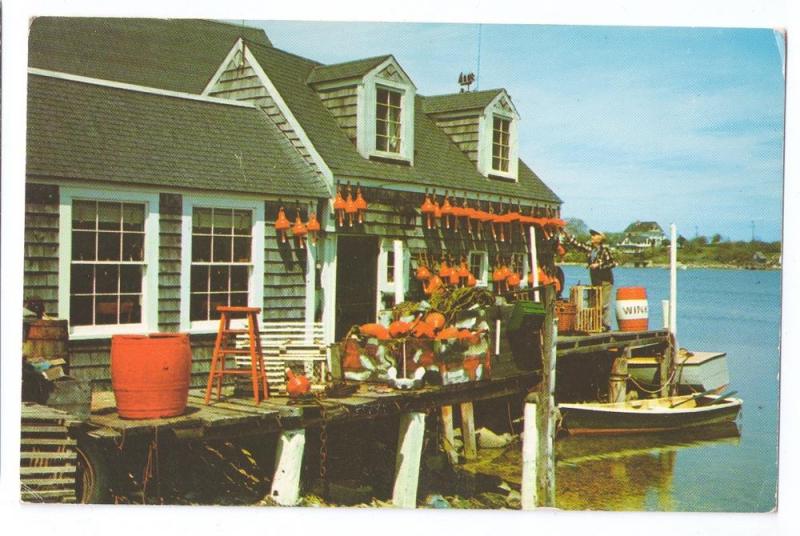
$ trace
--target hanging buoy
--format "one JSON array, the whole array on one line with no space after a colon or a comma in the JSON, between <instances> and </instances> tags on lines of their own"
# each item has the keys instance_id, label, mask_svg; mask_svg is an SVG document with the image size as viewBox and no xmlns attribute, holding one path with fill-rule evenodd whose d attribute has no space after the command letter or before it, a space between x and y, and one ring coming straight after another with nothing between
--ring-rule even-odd
<instances>
[{"instance_id":1,"label":"hanging buoy","mask_svg":"<svg viewBox=\"0 0 800 536\"><path fill-rule=\"evenodd\" d=\"M309 210L309 219L306 225L307 231L311 235L312 243L315 244L317 243L317 234L321 229L320 224L316 217L316 215L313 211Z\"/></svg>"},{"instance_id":2,"label":"hanging buoy","mask_svg":"<svg viewBox=\"0 0 800 536\"><path fill-rule=\"evenodd\" d=\"M357 191L355 202L355 207L357 211L358 217L358 223L363 225L364 221L364 215L366 211L368 206L366 200L363 198L360 186L358 186Z\"/></svg>"},{"instance_id":3,"label":"hanging buoy","mask_svg":"<svg viewBox=\"0 0 800 536\"><path fill-rule=\"evenodd\" d=\"M442 280L439 276L434 275L428 280L427 284L423 282L423 290L425 294L429 296L441 289L443 285Z\"/></svg>"},{"instance_id":4,"label":"hanging buoy","mask_svg":"<svg viewBox=\"0 0 800 536\"><path fill-rule=\"evenodd\" d=\"M347 196L345 204L345 213L347 214L349 226L352 227L353 225L353 216L357 213L357 209L355 203L353 199L351 189L349 185L348 187Z\"/></svg>"},{"instance_id":5,"label":"hanging buoy","mask_svg":"<svg viewBox=\"0 0 800 536\"><path fill-rule=\"evenodd\" d=\"M336 194L333 205L337 215L338 226L344 226L344 214L346 206L346 203L341 193L341 188L337 186Z\"/></svg>"},{"instance_id":6,"label":"hanging buoy","mask_svg":"<svg viewBox=\"0 0 800 536\"><path fill-rule=\"evenodd\" d=\"M441 207L435 195L434 196L433 202L434 206L434 213L433 211L434 221L433 219L434 228L439 228L439 222L442 217Z\"/></svg>"},{"instance_id":7,"label":"hanging buoy","mask_svg":"<svg viewBox=\"0 0 800 536\"><path fill-rule=\"evenodd\" d=\"M450 230L450 216L452 213L452 207L449 201L447 194L445 194L445 198L441 207L441 214L444 219L445 223L445 228Z\"/></svg>"},{"instance_id":8,"label":"hanging buoy","mask_svg":"<svg viewBox=\"0 0 800 536\"><path fill-rule=\"evenodd\" d=\"M279 209L278 215L276 220L274 226L280 237L282 243L286 243L286 232L291 226L289 221L286 217L284 207L281 206Z\"/></svg>"},{"instance_id":9,"label":"hanging buoy","mask_svg":"<svg viewBox=\"0 0 800 536\"><path fill-rule=\"evenodd\" d=\"M435 208L433 203L431 201L430 197L426 192L425 199L420 208L421 212L426 218L426 228L431 230L432 224L433 216L435 212Z\"/></svg>"},{"instance_id":10,"label":"hanging buoy","mask_svg":"<svg viewBox=\"0 0 800 536\"><path fill-rule=\"evenodd\" d=\"M308 232L306 225L302 221L299 210L298 209L296 216L295 222L292 228L293 234L297 240L299 248L302 249L305 247L305 237Z\"/></svg>"}]
</instances>

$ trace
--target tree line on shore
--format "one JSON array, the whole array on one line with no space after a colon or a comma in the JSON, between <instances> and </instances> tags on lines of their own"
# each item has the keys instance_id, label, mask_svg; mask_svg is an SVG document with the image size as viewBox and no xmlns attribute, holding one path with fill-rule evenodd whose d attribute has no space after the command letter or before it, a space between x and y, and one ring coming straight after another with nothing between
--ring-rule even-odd
<instances>
[{"instance_id":1,"label":"tree line on shore","mask_svg":"<svg viewBox=\"0 0 800 536\"><path fill-rule=\"evenodd\" d=\"M746 268L774 268L780 266L782 249L780 241L768 242L759 240L743 241L731 241L716 233L709 237L701 235L688 239L681 235L676 238L679 250L678 259L682 264L700 266L720 266ZM617 261L622 265L628 264L647 265L664 265L669 263L669 238L665 238L659 246L646 247L637 251L624 251L618 246L626 236L626 232L603 231L610 247L614 250ZM574 235L579 241L589 241L589 229L581 219L567 219L567 231ZM565 262L585 262L585 256L581 251L568 251L563 260Z\"/></svg>"}]
</instances>

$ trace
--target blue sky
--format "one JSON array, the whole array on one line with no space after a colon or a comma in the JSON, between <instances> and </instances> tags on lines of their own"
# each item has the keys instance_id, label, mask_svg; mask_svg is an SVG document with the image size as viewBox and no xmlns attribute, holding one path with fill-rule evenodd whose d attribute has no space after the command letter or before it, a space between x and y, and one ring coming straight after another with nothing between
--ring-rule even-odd
<instances>
[{"instance_id":1,"label":"blue sky","mask_svg":"<svg viewBox=\"0 0 800 536\"><path fill-rule=\"evenodd\" d=\"M784 85L782 69L783 44L770 29L654 28L581 26L301 22L247 22L264 28L276 47L329 64L392 52L414 81L421 95L455 92L460 71L479 73L478 89L506 87L520 112L520 155L564 201L563 216L583 218L590 226L618 232L634 220L656 220L665 227L673 221L684 236L720 234L731 239L750 239L754 221L756 238L778 241L781 235Z\"/></svg>"}]
</instances>

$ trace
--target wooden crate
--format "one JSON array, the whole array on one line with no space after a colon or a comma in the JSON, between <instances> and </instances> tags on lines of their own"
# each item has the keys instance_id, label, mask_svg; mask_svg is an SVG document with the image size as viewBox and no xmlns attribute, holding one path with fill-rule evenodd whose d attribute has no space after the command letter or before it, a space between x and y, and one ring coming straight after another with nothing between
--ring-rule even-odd
<instances>
[{"instance_id":1,"label":"wooden crate","mask_svg":"<svg viewBox=\"0 0 800 536\"><path fill-rule=\"evenodd\" d=\"M304 322L263 322L260 331L266 375L271 394L286 395L286 379L285 370L287 366L297 373L303 374L310 380L312 391L324 390L328 370L327 357L327 346L324 341L324 331L322 323L312 323L310 331ZM250 368L250 356L236 356L237 367ZM239 335L236 342L237 348L248 348L249 342L247 335ZM249 382L249 376L246 381L242 380L242 384Z\"/></svg>"},{"instance_id":2,"label":"wooden crate","mask_svg":"<svg viewBox=\"0 0 800 536\"><path fill-rule=\"evenodd\" d=\"M76 482L77 460L76 440L69 436L68 427L73 418L63 411L33 403L24 402L22 406L20 466L21 492L21 500L26 502L59 503L76 503Z\"/></svg>"},{"instance_id":3,"label":"wooden crate","mask_svg":"<svg viewBox=\"0 0 800 536\"><path fill-rule=\"evenodd\" d=\"M575 331L590 333L597 333L603 331L603 310L602 287L598 286L585 286L575 285L570 290L570 302L576 306Z\"/></svg>"}]
</instances>

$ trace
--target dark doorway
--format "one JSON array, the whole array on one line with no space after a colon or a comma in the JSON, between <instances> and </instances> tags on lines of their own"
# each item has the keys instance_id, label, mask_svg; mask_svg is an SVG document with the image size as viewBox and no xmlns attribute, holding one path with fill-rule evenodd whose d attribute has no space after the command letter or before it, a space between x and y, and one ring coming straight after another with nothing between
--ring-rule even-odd
<instances>
[{"instance_id":1,"label":"dark doorway","mask_svg":"<svg viewBox=\"0 0 800 536\"><path fill-rule=\"evenodd\" d=\"M374 322L376 317L377 275L378 243L377 237L357 237L340 235L338 239L337 254L336 320L335 338L339 341L354 324L360 324Z\"/></svg>"}]
</instances>

